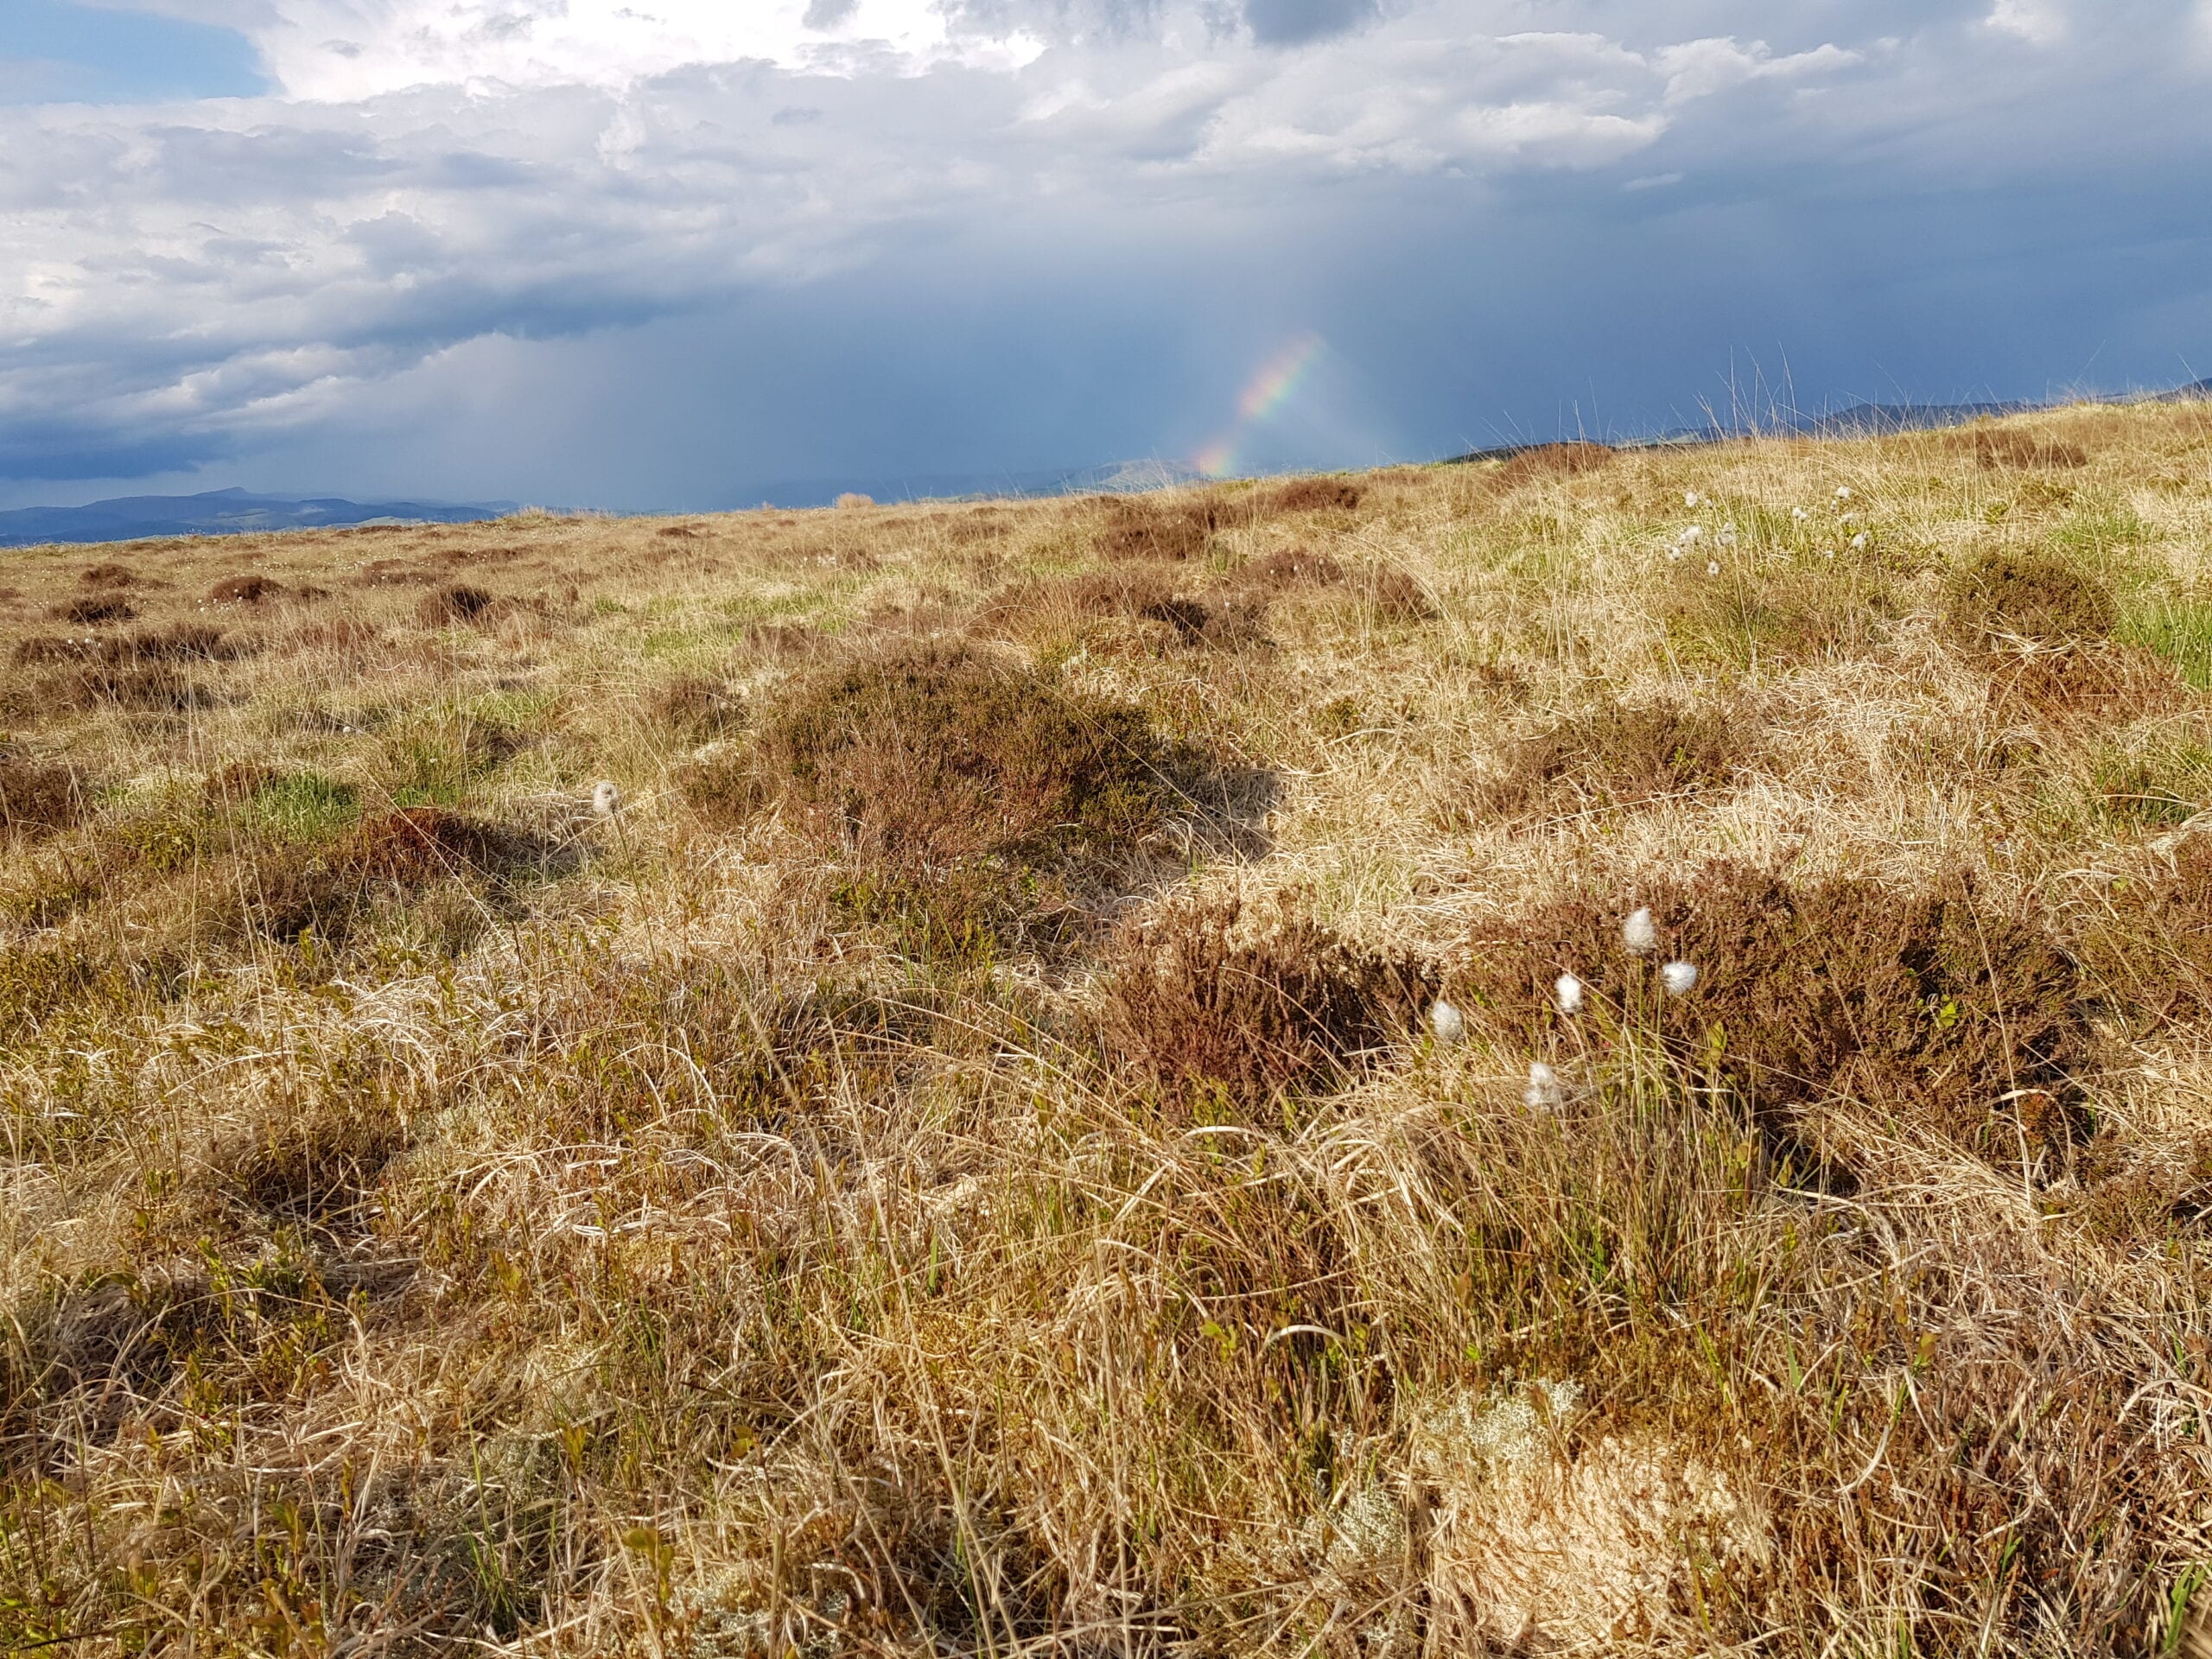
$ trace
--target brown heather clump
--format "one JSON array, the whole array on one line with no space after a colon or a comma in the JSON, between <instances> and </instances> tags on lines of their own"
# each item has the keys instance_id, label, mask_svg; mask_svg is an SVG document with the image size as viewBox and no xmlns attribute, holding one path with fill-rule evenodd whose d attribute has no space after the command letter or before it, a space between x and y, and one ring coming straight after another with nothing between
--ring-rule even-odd
<instances>
[{"instance_id":1,"label":"brown heather clump","mask_svg":"<svg viewBox=\"0 0 2212 1659\"><path fill-rule=\"evenodd\" d=\"M448 583L423 596L416 607L416 619L427 626L442 626L457 623L472 625L493 620L501 613L502 601L487 591L467 584Z\"/></svg>"},{"instance_id":2,"label":"brown heather clump","mask_svg":"<svg viewBox=\"0 0 2212 1659\"><path fill-rule=\"evenodd\" d=\"M92 626L133 620L137 613L134 607L120 596L97 594L71 599L56 607L54 613L55 620L79 626Z\"/></svg>"},{"instance_id":3,"label":"brown heather clump","mask_svg":"<svg viewBox=\"0 0 2212 1659\"><path fill-rule=\"evenodd\" d=\"M1291 904L1255 909L1236 897L1178 899L1125 925L1109 949L1098 1018L1105 1041L1173 1095L1173 1108L1254 1122L1290 1090L1334 1087L1417 1024L1425 1004L1424 973L1410 957L1352 944Z\"/></svg>"},{"instance_id":4,"label":"brown heather clump","mask_svg":"<svg viewBox=\"0 0 2212 1659\"><path fill-rule=\"evenodd\" d=\"M1268 607L1264 596L1231 585L1196 591L1177 567L1128 564L1084 575L1017 584L995 599L985 610L984 618L1003 632L1081 632L1097 622L1116 620L1156 625L1154 633L1168 644L1231 649L1262 641Z\"/></svg>"},{"instance_id":5,"label":"brown heather clump","mask_svg":"<svg viewBox=\"0 0 2212 1659\"><path fill-rule=\"evenodd\" d=\"M207 596L209 602L220 605L259 606L283 598L291 591L283 583L262 574L245 574L227 576L210 587Z\"/></svg>"},{"instance_id":6,"label":"brown heather clump","mask_svg":"<svg viewBox=\"0 0 2212 1659\"><path fill-rule=\"evenodd\" d=\"M1932 436L1738 442L1346 476L1365 499L1277 512L1278 480L1117 497L640 520L578 516L0 553L0 1651L120 1655L956 1656L1979 1656L2119 1659L2186 1651L2206 1627L2212 1227L2212 749L2204 715L2212 433L2203 404L2054 410L1992 425L2002 474ZM418 620L421 599L458 582L494 596L480 626ZM281 604L193 613L238 572L283 585ZM73 600L125 593L144 620L41 621ZM1266 613L1268 639L1222 649L1217 618ZM1526 804L1481 803L1527 744ZM1656 953L1626 954L1622 912L1655 910ZM2095 489L2038 456L2047 441L2093 456ZM1707 556L1663 560L1691 512Z\"/></svg>"},{"instance_id":7,"label":"brown heather clump","mask_svg":"<svg viewBox=\"0 0 2212 1659\"><path fill-rule=\"evenodd\" d=\"M1266 514L1282 515L1332 510L1347 512L1357 509L1365 496L1362 485L1348 478L1316 476L1296 479L1266 490L1259 498L1258 509Z\"/></svg>"},{"instance_id":8,"label":"brown heather clump","mask_svg":"<svg viewBox=\"0 0 2212 1659\"><path fill-rule=\"evenodd\" d=\"M73 826L84 817L87 808L85 783L73 767L0 748L0 834L45 836Z\"/></svg>"},{"instance_id":9,"label":"brown heather clump","mask_svg":"<svg viewBox=\"0 0 2212 1659\"><path fill-rule=\"evenodd\" d=\"M1686 1058L1739 1093L1755 1116L1785 1129L1821 1157L1851 1158L1878 1135L1933 1137L1999 1166L2058 1166L2083 1131L2091 1048L2082 971L2033 915L1986 900L1971 877L1956 874L1906 892L1859 876L1796 881L1743 865L1718 864L1685 880L1652 882L1617 893L1575 893L1484 931L1465 948L1469 964L1452 987L1516 1040L1542 1048L1609 1039L1611 1029L1651 1024ZM1647 959L1622 947L1622 917L1631 906L1649 906L1659 927L1659 950ZM1699 976L1690 995L1670 999L1656 982L1653 963L1669 957L1694 963ZM1553 982L1562 973L1584 980L1593 1007L1571 1019L1554 1007Z\"/></svg>"},{"instance_id":10,"label":"brown heather clump","mask_svg":"<svg viewBox=\"0 0 2212 1659\"><path fill-rule=\"evenodd\" d=\"M2170 1029L2174 1021L2212 1016L2212 836L2192 831L2182 836L2171 853L2145 873L2113 878L2079 925L2078 951L2112 1011L2148 1036Z\"/></svg>"},{"instance_id":11,"label":"brown heather clump","mask_svg":"<svg viewBox=\"0 0 2212 1659\"><path fill-rule=\"evenodd\" d=\"M1220 498L1208 495L1193 499L1116 498L1108 503L1096 545L1100 555L1108 560L1178 563L1203 558L1208 553L1215 532L1232 521L1232 511Z\"/></svg>"},{"instance_id":12,"label":"brown heather clump","mask_svg":"<svg viewBox=\"0 0 2212 1659\"><path fill-rule=\"evenodd\" d=\"M1942 448L1948 453L1971 455L1983 469L2018 468L2075 468L2088 465L2088 453L2080 445L2015 428L1976 428L1942 435Z\"/></svg>"},{"instance_id":13,"label":"brown heather clump","mask_svg":"<svg viewBox=\"0 0 2212 1659\"><path fill-rule=\"evenodd\" d=\"M1497 772L1478 795L1480 811L1506 817L1572 812L1596 807L1639 806L1724 788L1756 753L1755 728L1747 713L1735 707L1662 703L1643 705L1607 703L1544 726L1516 741L1504 753Z\"/></svg>"},{"instance_id":14,"label":"brown heather clump","mask_svg":"<svg viewBox=\"0 0 2212 1659\"><path fill-rule=\"evenodd\" d=\"M1062 689L1011 664L970 649L925 644L861 657L806 679L765 712L747 747L696 769L687 783L692 802L712 821L740 820L766 810L836 861L842 874L834 895L862 920L883 925L909 954L963 958L992 952L995 942L1015 936L1066 942L1083 929L1083 889L1099 881L1164 821L1176 791L1172 755L1140 709Z\"/></svg>"},{"instance_id":15,"label":"brown heather clump","mask_svg":"<svg viewBox=\"0 0 2212 1659\"><path fill-rule=\"evenodd\" d=\"M703 675L681 675L664 682L652 691L646 705L650 717L658 723L691 739L705 740L719 737L742 726L746 716L745 704L723 682Z\"/></svg>"},{"instance_id":16,"label":"brown heather clump","mask_svg":"<svg viewBox=\"0 0 2212 1659\"><path fill-rule=\"evenodd\" d=\"M1500 489L1510 489L1540 481L1586 474L1611 466L1618 453L1607 445L1581 442L1541 445L1523 449L1509 457L1491 475L1491 481Z\"/></svg>"},{"instance_id":17,"label":"brown heather clump","mask_svg":"<svg viewBox=\"0 0 2212 1659\"><path fill-rule=\"evenodd\" d=\"M141 579L130 567L114 562L100 562L87 567L79 573L79 582L87 587L124 588L137 585Z\"/></svg>"},{"instance_id":18,"label":"brown heather clump","mask_svg":"<svg viewBox=\"0 0 2212 1659\"><path fill-rule=\"evenodd\" d=\"M815 677L764 715L753 757L766 797L823 842L893 867L927 867L1007 854L1043 858L1087 844L1111 845L1142 834L1158 819L1165 798L1164 751L1140 711L1065 691L1017 668L968 650L930 645L863 658Z\"/></svg>"},{"instance_id":19,"label":"brown heather clump","mask_svg":"<svg viewBox=\"0 0 2212 1659\"><path fill-rule=\"evenodd\" d=\"M1265 591L1295 585L1327 588L1344 585L1349 578L1344 566L1331 556L1301 546L1274 550L1249 563L1237 574L1242 580Z\"/></svg>"},{"instance_id":20,"label":"brown heather clump","mask_svg":"<svg viewBox=\"0 0 2212 1659\"><path fill-rule=\"evenodd\" d=\"M437 806L412 806L363 821L335 855L338 868L372 881L410 887L498 869L516 861L524 849L518 836L497 827Z\"/></svg>"},{"instance_id":21,"label":"brown heather clump","mask_svg":"<svg viewBox=\"0 0 2212 1659\"><path fill-rule=\"evenodd\" d=\"M2055 555L1992 549L1954 570L1946 584L1945 627L1955 641L1974 650L2070 645L2099 640L2109 636L2118 614L2112 596L2098 580Z\"/></svg>"}]
</instances>

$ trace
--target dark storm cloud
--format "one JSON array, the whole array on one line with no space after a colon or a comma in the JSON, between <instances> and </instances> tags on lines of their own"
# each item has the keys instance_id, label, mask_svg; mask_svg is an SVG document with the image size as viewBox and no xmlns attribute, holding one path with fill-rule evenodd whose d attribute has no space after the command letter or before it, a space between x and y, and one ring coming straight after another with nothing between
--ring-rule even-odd
<instances>
[{"instance_id":1,"label":"dark storm cloud","mask_svg":"<svg viewBox=\"0 0 2212 1659\"><path fill-rule=\"evenodd\" d=\"M1046 42L1024 68L895 64L880 41L802 67L702 63L617 86L421 86L359 102L0 110L0 477L116 476L263 458L333 486L679 505L720 499L745 481L884 461L934 474L1182 451L1211 435L1253 365L1307 328L1329 338L1329 378L1260 439L1286 461L1429 453L1580 419L1667 421L1700 400L1732 352L1789 369L1799 393L2018 394L2077 372L2164 379L2211 357L2212 29L2202 14L2158 1L1806 4L1779 14L1743 0L1249 2L1217 29L1199 9L1124 0L963 0L955 35Z\"/></svg>"}]
</instances>

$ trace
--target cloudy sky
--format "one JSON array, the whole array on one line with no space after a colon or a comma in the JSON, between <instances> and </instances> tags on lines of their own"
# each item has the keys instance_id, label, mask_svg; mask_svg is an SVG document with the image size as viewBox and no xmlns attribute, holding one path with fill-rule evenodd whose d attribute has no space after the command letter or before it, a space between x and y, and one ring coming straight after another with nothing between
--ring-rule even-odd
<instances>
[{"instance_id":1,"label":"cloudy sky","mask_svg":"<svg viewBox=\"0 0 2212 1659\"><path fill-rule=\"evenodd\" d=\"M2172 384L2212 374L2212 0L0 0L0 506L224 486L680 510L749 504L777 484L969 478L1154 456L1241 470L1432 456L1517 437L1646 431L1735 406L2022 396Z\"/></svg>"}]
</instances>

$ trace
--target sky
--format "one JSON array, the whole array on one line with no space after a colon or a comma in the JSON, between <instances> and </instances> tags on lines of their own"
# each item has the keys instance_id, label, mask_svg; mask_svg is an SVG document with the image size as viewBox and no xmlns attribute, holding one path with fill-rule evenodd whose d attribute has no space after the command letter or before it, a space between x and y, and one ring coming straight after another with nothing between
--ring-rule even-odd
<instances>
[{"instance_id":1,"label":"sky","mask_svg":"<svg viewBox=\"0 0 2212 1659\"><path fill-rule=\"evenodd\" d=\"M0 507L223 487L682 512L1157 458L1220 473L1369 465L1565 434L1618 437L1784 406L2024 397L2166 386L2212 375L2212 0L0 0Z\"/></svg>"}]
</instances>

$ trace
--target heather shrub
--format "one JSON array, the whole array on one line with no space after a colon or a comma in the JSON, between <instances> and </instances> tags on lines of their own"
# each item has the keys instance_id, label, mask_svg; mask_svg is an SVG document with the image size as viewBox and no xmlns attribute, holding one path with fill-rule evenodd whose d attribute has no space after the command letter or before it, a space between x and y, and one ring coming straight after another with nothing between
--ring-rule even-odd
<instances>
[{"instance_id":1,"label":"heather shrub","mask_svg":"<svg viewBox=\"0 0 2212 1659\"><path fill-rule=\"evenodd\" d=\"M1165 499L1149 496L1115 499L1107 506L1096 544L1102 556L1110 560L1178 563L1203 558L1208 552L1213 533L1232 521L1232 511L1220 497L1207 495L1193 499Z\"/></svg>"},{"instance_id":2,"label":"heather shrub","mask_svg":"<svg viewBox=\"0 0 2212 1659\"><path fill-rule=\"evenodd\" d=\"M66 601L55 607L53 613L55 620L79 626L93 626L133 620L137 613L128 601L114 594L95 594Z\"/></svg>"},{"instance_id":3,"label":"heather shrub","mask_svg":"<svg viewBox=\"0 0 2212 1659\"><path fill-rule=\"evenodd\" d=\"M259 574L243 574L223 578L211 587L207 596L212 604L258 606L285 597L290 591L283 582Z\"/></svg>"},{"instance_id":4,"label":"heather shrub","mask_svg":"<svg viewBox=\"0 0 2212 1659\"><path fill-rule=\"evenodd\" d=\"M1972 456L1985 471L2004 468L2076 468L2088 464L2088 452L2077 445L2040 434L2010 428L1989 429L1976 427L1941 434L1940 445L1948 453Z\"/></svg>"},{"instance_id":5,"label":"heather shrub","mask_svg":"<svg viewBox=\"0 0 2212 1659\"><path fill-rule=\"evenodd\" d=\"M1607 704L1558 721L1522 737L1508 749L1491 782L1479 792L1478 806L1491 815L1520 816L1594 805L1635 806L1724 787L1754 753L1753 729L1748 716L1726 705L1665 703L1642 705Z\"/></svg>"},{"instance_id":6,"label":"heather shrub","mask_svg":"<svg viewBox=\"0 0 2212 1659\"><path fill-rule=\"evenodd\" d=\"M1610 466L1616 458L1616 451L1607 445L1582 442L1571 442L1541 445L1525 448L1507 458L1491 476L1491 482L1501 489L1515 488L1535 482L1585 474Z\"/></svg>"},{"instance_id":7,"label":"heather shrub","mask_svg":"<svg viewBox=\"0 0 2212 1659\"><path fill-rule=\"evenodd\" d=\"M1262 491L1256 502L1260 511L1274 516L1321 511L1350 511L1357 509L1364 497L1363 486L1351 479L1315 475L1293 480Z\"/></svg>"},{"instance_id":8,"label":"heather shrub","mask_svg":"<svg viewBox=\"0 0 2212 1659\"><path fill-rule=\"evenodd\" d=\"M1237 575L1244 582L1268 590L1296 584L1318 588L1342 586L1348 579L1346 569L1332 556L1300 546L1277 550L1244 566Z\"/></svg>"},{"instance_id":9,"label":"heather shrub","mask_svg":"<svg viewBox=\"0 0 2212 1659\"><path fill-rule=\"evenodd\" d=\"M1249 1119L1288 1090L1334 1087L1369 1062L1418 1020L1427 991L1424 970L1409 956L1352 944L1288 902L1253 908L1240 899L1183 897L1125 925L1109 949L1098 1019L1108 1048L1199 1111L1216 1108Z\"/></svg>"},{"instance_id":10,"label":"heather shrub","mask_svg":"<svg viewBox=\"0 0 2212 1659\"><path fill-rule=\"evenodd\" d=\"M457 624L474 624L493 620L504 611L505 603L486 590L467 584L448 583L424 595L416 607L417 620L427 626L437 627Z\"/></svg>"},{"instance_id":11,"label":"heather shrub","mask_svg":"<svg viewBox=\"0 0 2212 1659\"><path fill-rule=\"evenodd\" d=\"M1619 929L1631 894L1576 891L1505 921L1471 941L1446 995L1483 1014L1510 1041L1542 1049L1597 1039L1604 1021L1656 1020L1690 1064L1707 1068L1749 1100L1754 1112L1828 1156L1855 1150L1844 1116L1822 1110L1833 1102L1942 1140L2001 1166L2063 1152L2086 1128L2082 1084L2091 1057L2082 970L2036 918L1989 901L1968 876L1955 875L1905 892L1871 878L1842 876L1802 881L1726 862L1683 880L1650 882L1631 896L1654 913L1659 938L1649 959L1624 951ZM1699 969L1694 990L1677 999L1660 994L1652 963L1663 957L1688 961ZM1592 1011L1572 1018L1558 1011L1553 986L1560 974L1574 974L1587 986Z\"/></svg>"},{"instance_id":12,"label":"heather shrub","mask_svg":"<svg viewBox=\"0 0 2212 1659\"><path fill-rule=\"evenodd\" d=\"M72 827L85 816L88 807L83 779L73 767L63 763L42 760L0 747L0 832L38 837Z\"/></svg>"},{"instance_id":13,"label":"heather shrub","mask_svg":"<svg viewBox=\"0 0 2212 1659\"><path fill-rule=\"evenodd\" d=\"M1353 588L1362 600L1369 615L1377 623L1387 625L1406 625L1433 620L1439 613L1438 607L1426 588L1410 574L1395 566L1382 563L1353 577Z\"/></svg>"},{"instance_id":14,"label":"heather shrub","mask_svg":"<svg viewBox=\"0 0 2212 1659\"><path fill-rule=\"evenodd\" d=\"M743 702L721 680L703 675L685 674L664 682L652 691L646 703L646 714L654 722L696 741L722 736L744 724L746 712Z\"/></svg>"},{"instance_id":15,"label":"heather shrub","mask_svg":"<svg viewBox=\"0 0 2212 1659\"><path fill-rule=\"evenodd\" d=\"M2191 832L2182 836L2167 860L2153 865L2148 873L2117 877L2077 925L2073 944L2105 1003L2133 1031L2146 1036L2170 1028L2174 1020L2196 1020L2212 1014L2212 837Z\"/></svg>"},{"instance_id":16,"label":"heather shrub","mask_svg":"<svg viewBox=\"0 0 2212 1659\"><path fill-rule=\"evenodd\" d=\"M2020 644L2037 646L2071 645L2107 638L2116 622L2117 609L2110 594L2101 584L2063 559L2044 554L1999 549L1984 552L1953 572L1946 586L1945 626L1956 643L1980 652Z\"/></svg>"},{"instance_id":17,"label":"heather shrub","mask_svg":"<svg viewBox=\"0 0 2212 1659\"><path fill-rule=\"evenodd\" d=\"M888 922L911 912L910 938L964 956L1053 912L1064 920L1047 932L1059 939L1073 924L1071 895L1103 875L1161 821L1173 792L1171 753L1140 709L1075 693L970 649L922 645L866 656L810 678L763 717L749 748L695 772L687 786L696 805L726 822L772 806L785 823L835 855L843 869L838 894L867 919Z\"/></svg>"}]
</instances>

